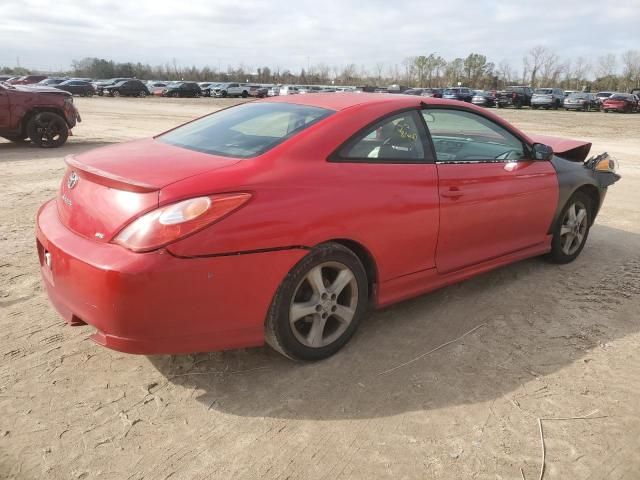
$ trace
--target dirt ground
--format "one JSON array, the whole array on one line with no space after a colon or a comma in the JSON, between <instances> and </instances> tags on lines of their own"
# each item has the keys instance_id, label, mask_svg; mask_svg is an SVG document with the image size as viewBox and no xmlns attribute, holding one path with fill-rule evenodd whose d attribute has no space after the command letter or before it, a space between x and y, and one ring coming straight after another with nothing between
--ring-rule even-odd
<instances>
[{"instance_id":1,"label":"dirt ground","mask_svg":"<svg viewBox=\"0 0 640 480\"><path fill-rule=\"evenodd\" d=\"M67 327L49 304L41 288L34 239L34 216L39 205L54 195L64 169L63 157L105 144L149 136L220 107L229 100L117 99L113 98L76 99L83 120L66 146L53 151L0 141L0 439L0 477L27 479L331 479L522 479L538 479L542 455L538 419L590 416L586 419L542 420L546 450L546 479L640 479L640 215L640 115L502 110L498 112L526 131L592 140L596 154L606 150L620 159L623 180L611 188L583 254L573 264L557 266L535 258L375 313L365 321L351 343L335 357L315 365L289 362L266 347L211 354L146 357L113 352L89 342L90 327ZM456 338L481 324L473 333L389 374L382 373Z\"/></svg>"}]
</instances>

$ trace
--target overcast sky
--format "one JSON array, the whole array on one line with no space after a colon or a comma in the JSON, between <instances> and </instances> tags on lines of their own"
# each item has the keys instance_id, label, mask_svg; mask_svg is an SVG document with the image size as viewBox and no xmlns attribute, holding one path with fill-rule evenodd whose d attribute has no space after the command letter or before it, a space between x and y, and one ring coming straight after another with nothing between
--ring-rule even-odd
<instances>
[{"instance_id":1,"label":"overcast sky","mask_svg":"<svg viewBox=\"0 0 640 480\"><path fill-rule=\"evenodd\" d=\"M222 67L241 64L254 68L263 65L294 69L322 62L329 65L355 64L371 67L382 61L387 65L400 64L405 57L435 52L448 59L474 52L482 53L497 64L506 58L517 70L521 67L523 54L535 45L546 45L562 57L583 56L595 59L602 54L640 48L640 0L601 1L597 0L457 0L453 1L375 0L223 0L0 0L0 65L15 66L17 56L22 66L43 69L69 68L72 60L91 57L156 64L170 63L175 58L179 65Z\"/></svg>"}]
</instances>

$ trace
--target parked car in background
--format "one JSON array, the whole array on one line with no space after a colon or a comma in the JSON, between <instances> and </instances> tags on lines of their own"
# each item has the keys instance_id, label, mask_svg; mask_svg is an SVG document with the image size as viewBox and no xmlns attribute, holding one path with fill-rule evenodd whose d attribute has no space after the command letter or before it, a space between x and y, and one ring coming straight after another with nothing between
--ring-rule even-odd
<instances>
[{"instance_id":1,"label":"parked car in background","mask_svg":"<svg viewBox=\"0 0 640 480\"><path fill-rule=\"evenodd\" d=\"M56 88L70 93L73 95L77 95L89 97L94 95L95 91L93 85L89 82L78 80L68 80L53 86Z\"/></svg>"},{"instance_id":2,"label":"parked car in background","mask_svg":"<svg viewBox=\"0 0 640 480\"><path fill-rule=\"evenodd\" d=\"M177 82L169 85L163 91L162 95L166 97L200 97L202 94L201 90L199 86L196 82Z\"/></svg>"},{"instance_id":3,"label":"parked car in background","mask_svg":"<svg viewBox=\"0 0 640 480\"><path fill-rule=\"evenodd\" d=\"M119 83L126 80L131 80L128 78L112 78L114 79L102 80L98 80L93 83L94 88L98 96L103 96L105 88L114 86Z\"/></svg>"},{"instance_id":4,"label":"parked car in background","mask_svg":"<svg viewBox=\"0 0 640 480\"><path fill-rule=\"evenodd\" d=\"M279 94L281 96L299 94L299 90L298 86L292 85L284 85L280 87Z\"/></svg>"},{"instance_id":5,"label":"parked car in background","mask_svg":"<svg viewBox=\"0 0 640 480\"><path fill-rule=\"evenodd\" d=\"M48 78L41 81L34 85L41 86L53 86L58 85L64 82L69 80L69 78Z\"/></svg>"},{"instance_id":6,"label":"parked car in background","mask_svg":"<svg viewBox=\"0 0 640 480\"><path fill-rule=\"evenodd\" d=\"M635 88L630 91L631 94L640 97L640 88Z\"/></svg>"},{"instance_id":7,"label":"parked car in background","mask_svg":"<svg viewBox=\"0 0 640 480\"><path fill-rule=\"evenodd\" d=\"M271 97L275 96L279 96L281 85L274 85L270 87L269 87L267 92L267 96Z\"/></svg>"},{"instance_id":8,"label":"parked car in background","mask_svg":"<svg viewBox=\"0 0 640 480\"><path fill-rule=\"evenodd\" d=\"M221 84L218 83L210 82L200 82L198 84L202 92L202 96L209 97L213 96L212 92L214 88Z\"/></svg>"},{"instance_id":9,"label":"parked car in background","mask_svg":"<svg viewBox=\"0 0 640 480\"><path fill-rule=\"evenodd\" d=\"M491 91L478 90L474 92L471 103L475 105L486 107L494 107L496 104L496 96L495 92Z\"/></svg>"},{"instance_id":10,"label":"parked car in background","mask_svg":"<svg viewBox=\"0 0 640 480\"><path fill-rule=\"evenodd\" d=\"M602 105L603 102L608 98L612 96L615 92L608 92L602 91L604 92L600 92L596 93L596 97L599 103Z\"/></svg>"},{"instance_id":11,"label":"parked car in background","mask_svg":"<svg viewBox=\"0 0 640 480\"><path fill-rule=\"evenodd\" d=\"M145 97L149 95L150 93L146 85L141 80L125 80L112 85L105 86L103 90L104 95L113 96L126 96Z\"/></svg>"},{"instance_id":12,"label":"parked car in background","mask_svg":"<svg viewBox=\"0 0 640 480\"><path fill-rule=\"evenodd\" d=\"M391 98L354 94L322 94L243 103L190 122L157 136L70 155L56 197L40 207L35 221L36 259L46 293L67 323L92 326L92 340L106 347L135 354L177 354L259 346L265 342L289 358L313 362L330 356L345 346L371 309L390 305L514 262L541 255L560 265L579 257L609 187L620 179L615 162L605 154L587 160L590 142L526 134L499 117L468 104L401 95ZM575 275L587 275L594 262L590 257L571 269ZM527 292L532 301L541 293ZM589 257L602 253L598 245Z\"/></svg>"},{"instance_id":13,"label":"parked car in background","mask_svg":"<svg viewBox=\"0 0 640 480\"><path fill-rule=\"evenodd\" d=\"M581 92L574 90L565 90L564 93L565 98L574 93L581 93Z\"/></svg>"},{"instance_id":14,"label":"parked car in background","mask_svg":"<svg viewBox=\"0 0 640 480\"><path fill-rule=\"evenodd\" d=\"M241 97L245 98L249 96L250 85L246 84L230 83L227 87L226 92L227 90L227 96L232 97Z\"/></svg>"},{"instance_id":15,"label":"parked car in background","mask_svg":"<svg viewBox=\"0 0 640 480\"><path fill-rule=\"evenodd\" d=\"M15 85L26 85L35 84L39 82L48 78L46 75L26 75L8 80L7 83Z\"/></svg>"},{"instance_id":16,"label":"parked car in background","mask_svg":"<svg viewBox=\"0 0 640 480\"><path fill-rule=\"evenodd\" d=\"M0 82L0 136L15 142L23 141L28 138L36 145L42 147L57 147L62 145L66 142L71 130L80 121L80 116L74 105L72 96L68 93L52 87L13 85Z\"/></svg>"},{"instance_id":17,"label":"parked car in background","mask_svg":"<svg viewBox=\"0 0 640 480\"><path fill-rule=\"evenodd\" d=\"M151 95L158 96L162 95L163 90L169 85L169 82L147 82L147 87Z\"/></svg>"},{"instance_id":18,"label":"parked car in background","mask_svg":"<svg viewBox=\"0 0 640 480\"><path fill-rule=\"evenodd\" d=\"M506 89L497 93L497 102L496 104L498 108L505 108L511 106L519 109L525 106L530 106L533 93L533 89L531 87L523 86L508 86Z\"/></svg>"},{"instance_id":19,"label":"parked car in background","mask_svg":"<svg viewBox=\"0 0 640 480\"><path fill-rule=\"evenodd\" d=\"M8 75L0 75L0 82L5 82L15 77Z\"/></svg>"},{"instance_id":20,"label":"parked car in background","mask_svg":"<svg viewBox=\"0 0 640 480\"><path fill-rule=\"evenodd\" d=\"M258 85L251 85L250 88L249 92L249 96L259 98L263 98L267 97L269 88Z\"/></svg>"},{"instance_id":21,"label":"parked car in background","mask_svg":"<svg viewBox=\"0 0 640 480\"><path fill-rule=\"evenodd\" d=\"M536 109L540 108L557 110L563 105L565 98L563 90L558 88L539 88L534 90L531 99L531 108Z\"/></svg>"},{"instance_id":22,"label":"parked car in background","mask_svg":"<svg viewBox=\"0 0 640 480\"><path fill-rule=\"evenodd\" d=\"M410 88L412 89L405 90L402 94L438 98L442 98L443 89L431 88Z\"/></svg>"},{"instance_id":23,"label":"parked car in background","mask_svg":"<svg viewBox=\"0 0 640 480\"><path fill-rule=\"evenodd\" d=\"M464 87L451 87L444 90L442 97L444 99L455 100L467 102L471 103L473 96L473 92L470 88Z\"/></svg>"},{"instance_id":24,"label":"parked car in background","mask_svg":"<svg viewBox=\"0 0 640 480\"><path fill-rule=\"evenodd\" d=\"M613 111L627 113L637 112L639 108L637 97L635 95L623 93L616 93L602 103L602 110L606 113Z\"/></svg>"},{"instance_id":25,"label":"parked car in background","mask_svg":"<svg viewBox=\"0 0 640 480\"><path fill-rule=\"evenodd\" d=\"M565 110L598 111L600 110L600 103L595 94L583 92L576 92L571 94L566 98L564 100L564 106Z\"/></svg>"},{"instance_id":26,"label":"parked car in background","mask_svg":"<svg viewBox=\"0 0 640 480\"><path fill-rule=\"evenodd\" d=\"M422 96L435 98L442 98L443 96L444 89L440 88L425 88L422 94Z\"/></svg>"}]
</instances>

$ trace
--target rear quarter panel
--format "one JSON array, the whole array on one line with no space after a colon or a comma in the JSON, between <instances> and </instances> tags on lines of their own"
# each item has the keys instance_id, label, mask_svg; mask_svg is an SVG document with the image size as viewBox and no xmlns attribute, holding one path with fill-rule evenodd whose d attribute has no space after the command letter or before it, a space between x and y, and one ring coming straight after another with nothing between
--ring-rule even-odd
<instances>
[{"instance_id":1,"label":"rear quarter panel","mask_svg":"<svg viewBox=\"0 0 640 480\"><path fill-rule=\"evenodd\" d=\"M434 164L336 163L325 160L331 153L354 133L377 118L392 111L387 104L370 104L340 111L261 157L242 161L236 167L210 175L195 177L167 187L161 193L161 204L167 198L181 195L185 189L196 194L205 194L223 191L249 191L254 195L249 203L218 223L167 248L173 253L182 256L201 256L297 246L311 247L331 239L348 239L358 242L372 254L376 262L380 281L433 267L439 219L436 170Z\"/></svg>"}]
</instances>

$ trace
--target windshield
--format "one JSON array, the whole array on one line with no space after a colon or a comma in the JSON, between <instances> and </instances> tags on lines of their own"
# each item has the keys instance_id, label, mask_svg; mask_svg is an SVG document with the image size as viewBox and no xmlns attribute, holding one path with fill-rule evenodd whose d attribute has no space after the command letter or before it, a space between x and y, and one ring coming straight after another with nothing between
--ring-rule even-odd
<instances>
[{"instance_id":1,"label":"windshield","mask_svg":"<svg viewBox=\"0 0 640 480\"><path fill-rule=\"evenodd\" d=\"M542 89L537 89L533 92L536 94L543 94L548 95L553 93L553 91L552 89L548 89L540 88Z\"/></svg>"},{"instance_id":2,"label":"windshield","mask_svg":"<svg viewBox=\"0 0 640 480\"><path fill-rule=\"evenodd\" d=\"M210 154L240 158L247 158L262 154L308 127L333 113L331 110L315 107L283 103L248 103L223 110L180 127L158 137L160 141L177 146Z\"/></svg>"},{"instance_id":3,"label":"windshield","mask_svg":"<svg viewBox=\"0 0 640 480\"><path fill-rule=\"evenodd\" d=\"M461 90L457 89L446 89L444 92L445 95L449 95L458 93Z\"/></svg>"},{"instance_id":4,"label":"windshield","mask_svg":"<svg viewBox=\"0 0 640 480\"><path fill-rule=\"evenodd\" d=\"M614 100L627 100L631 97L630 96L621 94L615 94L611 96L610 95L609 99Z\"/></svg>"}]
</instances>

